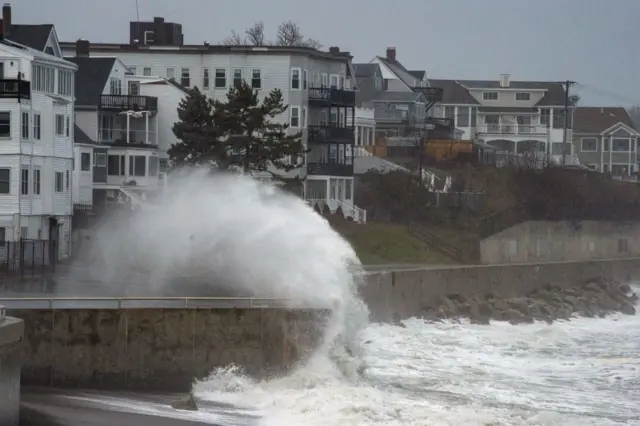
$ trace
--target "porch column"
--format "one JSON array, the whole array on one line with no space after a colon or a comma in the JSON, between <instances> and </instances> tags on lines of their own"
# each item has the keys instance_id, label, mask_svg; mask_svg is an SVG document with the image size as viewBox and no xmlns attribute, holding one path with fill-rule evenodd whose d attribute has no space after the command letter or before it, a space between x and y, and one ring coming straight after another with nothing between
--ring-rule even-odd
<instances>
[{"instance_id":1,"label":"porch column","mask_svg":"<svg viewBox=\"0 0 640 426\"><path fill-rule=\"evenodd\" d=\"M126 117L126 141L128 145L130 142L130 116L127 112Z\"/></svg>"},{"instance_id":2,"label":"porch column","mask_svg":"<svg viewBox=\"0 0 640 426\"><path fill-rule=\"evenodd\" d=\"M145 143L148 144L149 144L149 113L145 113Z\"/></svg>"},{"instance_id":3,"label":"porch column","mask_svg":"<svg viewBox=\"0 0 640 426\"><path fill-rule=\"evenodd\" d=\"M155 121L155 131L154 142L157 146L159 143L158 139L159 135L159 120L158 116L156 116Z\"/></svg>"},{"instance_id":4,"label":"porch column","mask_svg":"<svg viewBox=\"0 0 640 426\"><path fill-rule=\"evenodd\" d=\"M613 135L609 136L609 173L613 172L612 171L612 158L613 144L612 146L613 140Z\"/></svg>"}]
</instances>

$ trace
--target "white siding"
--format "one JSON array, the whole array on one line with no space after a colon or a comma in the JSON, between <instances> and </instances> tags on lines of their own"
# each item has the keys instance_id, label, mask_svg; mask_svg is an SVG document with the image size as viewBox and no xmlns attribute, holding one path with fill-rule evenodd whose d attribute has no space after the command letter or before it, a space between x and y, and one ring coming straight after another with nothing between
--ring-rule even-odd
<instances>
[{"instance_id":1,"label":"white siding","mask_svg":"<svg viewBox=\"0 0 640 426\"><path fill-rule=\"evenodd\" d=\"M16 214L19 210L19 193L20 171L20 155L0 155L0 169L8 168L11 170L10 183L10 194L0 194L0 216Z\"/></svg>"},{"instance_id":2,"label":"white siding","mask_svg":"<svg viewBox=\"0 0 640 426\"><path fill-rule=\"evenodd\" d=\"M83 145L75 145L75 166L73 174L73 187L72 196L73 204L93 205L93 160L93 151L92 147ZM82 153L89 154L89 170L85 171L82 170Z\"/></svg>"}]
</instances>

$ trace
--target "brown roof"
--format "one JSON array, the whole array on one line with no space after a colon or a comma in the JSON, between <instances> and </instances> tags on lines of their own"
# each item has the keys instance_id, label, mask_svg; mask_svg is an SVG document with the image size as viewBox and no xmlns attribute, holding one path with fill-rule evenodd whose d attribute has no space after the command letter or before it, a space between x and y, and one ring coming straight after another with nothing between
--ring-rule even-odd
<instances>
[{"instance_id":1,"label":"brown roof","mask_svg":"<svg viewBox=\"0 0 640 426\"><path fill-rule=\"evenodd\" d=\"M625 108L621 107L576 107L574 113L574 120L573 127L575 133L590 133L599 134L618 123L622 123L636 130L637 130Z\"/></svg>"},{"instance_id":2,"label":"brown roof","mask_svg":"<svg viewBox=\"0 0 640 426\"><path fill-rule=\"evenodd\" d=\"M470 95L469 91L454 80L434 79L429 79L429 85L443 89L443 96L442 103L451 104L480 104L474 97Z\"/></svg>"},{"instance_id":3,"label":"brown roof","mask_svg":"<svg viewBox=\"0 0 640 426\"><path fill-rule=\"evenodd\" d=\"M479 104L479 102L469 94L468 88L475 89L499 89L500 85L499 81L484 80L457 80L429 79L430 85L444 89L442 102L452 104ZM564 90L561 83L551 82L525 81L511 81L509 87L512 89L521 89L525 90L529 89L546 90L546 92L542 99L536 103L536 107L551 106L560 106L564 105Z\"/></svg>"}]
</instances>

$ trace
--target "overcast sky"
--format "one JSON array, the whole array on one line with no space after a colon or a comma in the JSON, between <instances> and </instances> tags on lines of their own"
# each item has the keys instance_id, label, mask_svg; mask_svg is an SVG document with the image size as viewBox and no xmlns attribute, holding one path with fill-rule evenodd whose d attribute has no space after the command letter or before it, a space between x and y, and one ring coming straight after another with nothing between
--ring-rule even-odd
<instances>
[{"instance_id":1,"label":"overcast sky","mask_svg":"<svg viewBox=\"0 0 640 426\"><path fill-rule=\"evenodd\" d=\"M431 78L498 79L500 73L510 73L516 80L574 80L590 88L576 87L584 105L619 105L640 104L640 0L315 0L138 0L140 20L151 20L155 15L182 24L186 43L219 42L233 29L241 30L259 20L264 21L268 34L274 34L279 22L288 19L296 21L307 36L318 39L327 47L335 45L354 54L354 62L368 62L376 55L383 55L387 46L396 46L398 59L409 69L425 69ZM62 41L73 41L81 37L96 42L128 42L128 23L137 19L136 0L16 0L13 4L13 23L53 23Z\"/></svg>"}]
</instances>

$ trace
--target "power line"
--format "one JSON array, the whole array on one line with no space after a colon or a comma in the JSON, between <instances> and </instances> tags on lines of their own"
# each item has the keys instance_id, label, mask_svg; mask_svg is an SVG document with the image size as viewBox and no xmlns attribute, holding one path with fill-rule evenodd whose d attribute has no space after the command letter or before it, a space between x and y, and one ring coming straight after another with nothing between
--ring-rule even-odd
<instances>
[{"instance_id":1,"label":"power line","mask_svg":"<svg viewBox=\"0 0 640 426\"><path fill-rule=\"evenodd\" d=\"M597 95L614 99L629 103L633 105L640 105L640 100L636 99L635 100L625 96L612 92L600 89L594 87L579 83L574 83L581 88L589 91Z\"/></svg>"}]
</instances>

